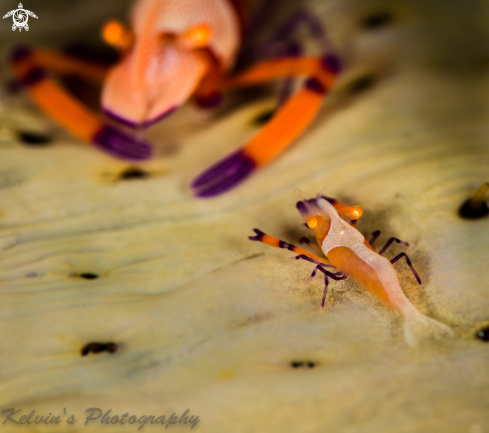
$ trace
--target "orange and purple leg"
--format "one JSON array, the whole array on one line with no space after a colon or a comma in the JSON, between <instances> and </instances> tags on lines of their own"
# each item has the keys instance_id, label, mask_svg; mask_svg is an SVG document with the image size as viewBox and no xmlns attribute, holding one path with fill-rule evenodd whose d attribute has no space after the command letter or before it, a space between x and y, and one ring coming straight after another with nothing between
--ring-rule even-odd
<instances>
[{"instance_id":1,"label":"orange and purple leg","mask_svg":"<svg viewBox=\"0 0 489 433\"><path fill-rule=\"evenodd\" d=\"M310 238L302 237L299 241L300 244L306 244L310 246L322 254L324 254L317 244L316 244L309 239ZM306 225L308 228L307 224L306 222Z\"/></svg>"},{"instance_id":2,"label":"orange and purple leg","mask_svg":"<svg viewBox=\"0 0 489 433\"><path fill-rule=\"evenodd\" d=\"M286 249L293 252L297 254L296 259L302 258L317 264L324 266L331 267L335 267L326 259L320 257L301 248L281 240L272 236L266 234L258 229L253 229L253 230L257 236L250 236L249 240L261 242L273 247Z\"/></svg>"},{"instance_id":3,"label":"orange and purple leg","mask_svg":"<svg viewBox=\"0 0 489 433\"><path fill-rule=\"evenodd\" d=\"M310 276L309 280L315 277L318 270L324 274L325 285L322 300L321 306L324 307L328 289L329 281L328 277L332 278L332 279L337 281L346 279L348 276L341 273L342 272L333 273L324 269L324 265L320 264L317 264ZM315 263L315 261L311 260L307 257L296 256L296 259L303 259Z\"/></svg>"},{"instance_id":4,"label":"orange and purple leg","mask_svg":"<svg viewBox=\"0 0 489 433\"><path fill-rule=\"evenodd\" d=\"M44 112L64 127L79 139L96 146L108 153L120 158L135 160L142 160L149 159L152 154L152 147L148 142L141 140L102 122L98 116L73 97L48 75L48 70L63 73L69 72L78 74L94 81L101 81L105 75L105 69L77 59L71 58L65 54L44 50L19 47L12 52L10 61L16 78L21 85L26 88L31 97Z\"/></svg>"},{"instance_id":5,"label":"orange and purple leg","mask_svg":"<svg viewBox=\"0 0 489 433\"><path fill-rule=\"evenodd\" d=\"M369 242L370 246L377 240L381 233L381 231L380 230L376 230L376 231L372 233L372 237L370 241Z\"/></svg>"},{"instance_id":6,"label":"orange and purple leg","mask_svg":"<svg viewBox=\"0 0 489 433\"><path fill-rule=\"evenodd\" d=\"M268 42L263 45L258 51L258 55L260 59L265 58L288 56L300 57L303 53L303 48L301 44L290 39L301 25L308 28L313 38L316 42L319 48L319 52L323 55L334 52L332 45L329 41L322 24L311 11L306 8L301 8L294 13L279 29ZM291 95L293 90L294 78L289 76L285 80L280 90L277 108L284 104Z\"/></svg>"},{"instance_id":7,"label":"orange and purple leg","mask_svg":"<svg viewBox=\"0 0 489 433\"><path fill-rule=\"evenodd\" d=\"M299 75L309 65L316 74L307 79L302 89L297 92L280 108L272 119L242 148L211 167L195 179L191 185L195 195L204 198L215 196L223 193L235 187L245 179L254 171L270 162L286 149L309 125L315 117L321 105L339 70L339 63L337 57L327 56L321 59L279 59L269 62L263 67L258 66L229 82L229 87L266 81L274 78L294 75L292 71Z\"/></svg>"},{"instance_id":8,"label":"orange and purple leg","mask_svg":"<svg viewBox=\"0 0 489 433\"><path fill-rule=\"evenodd\" d=\"M326 270L325 267L335 268L328 260L317 256L303 249L266 234L258 229L253 229L257 236L250 236L249 239L253 241L259 241L273 247L282 248L299 254L295 257L298 261L300 259L308 261L316 265L309 279L314 278L318 270L324 274L325 280L325 287L322 302L322 307L324 307L328 287L329 277L335 280L342 280L348 277L340 272L334 273Z\"/></svg>"}]
</instances>

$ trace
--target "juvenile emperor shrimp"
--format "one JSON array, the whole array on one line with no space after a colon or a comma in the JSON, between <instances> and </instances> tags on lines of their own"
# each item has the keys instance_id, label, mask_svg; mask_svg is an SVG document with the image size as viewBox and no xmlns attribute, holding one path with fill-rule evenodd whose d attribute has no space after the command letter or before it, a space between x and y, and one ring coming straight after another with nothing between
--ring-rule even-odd
<instances>
[{"instance_id":1,"label":"juvenile emperor shrimp","mask_svg":"<svg viewBox=\"0 0 489 433\"><path fill-rule=\"evenodd\" d=\"M317 265L310 277L314 277L319 270L325 277L325 287L322 304L324 306L328 285L328 277L334 280L340 280L350 277L373 294L388 307L398 310L404 317L404 334L409 345L414 346L420 338L427 336L439 337L452 335L451 328L420 313L403 293L393 264L403 257L420 285L421 281L408 256L403 252L390 261L381 255L394 242L408 246L408 244L392 236L378 254L370 245L379 237L380 231L375 232L372 241L368 242L355 227L356 220L361 217L363 210L358 206L349 207L333 199L319 196L315 199L304 200L297 202L297 208L309 227L313 232L327 260L293 245L267 235L257 229L253 229L257 235L249 240L260 241L271 246L288 249L299 254L296 258L309 261ZM325 267L335 268L338 272L327 271ZM302 238L308 243L308 239Z\"/></svg>"}]
</instances>

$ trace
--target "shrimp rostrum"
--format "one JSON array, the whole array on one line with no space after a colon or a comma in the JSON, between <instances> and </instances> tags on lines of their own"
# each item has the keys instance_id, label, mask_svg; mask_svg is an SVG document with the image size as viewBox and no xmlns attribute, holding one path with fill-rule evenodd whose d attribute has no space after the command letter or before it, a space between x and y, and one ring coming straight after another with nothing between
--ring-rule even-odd
<instances>
[{"instance_id":1,"label":"shrimp rostrum","mask_svg":"<svg viewBox=\"0 0 489 433\"><path fill-rule=\"evenodd\" d=\"M452 334L451 328L420 313L403 292L393 263L404 257L419 284L422 283L406 253L401 253L391 260L381 256L393 241L408 246L408 244L394 237L389 240L378 254L371 245L381 232L376 231L370 243L355 227L356 221L364 214L360 206L347 206L334 199L321 196L317 198L299 201L297 207L307 226L314 234L322 252L327 258L322 258L303 249L267 235L255 228L256 236L249 238L276 247L285 248L298 254L295 258L309 261L317 265L311 276L313 278L319 270L325 276L325 287L322 304L325 302L329 279L340 280L350 277L389 307L398 311L404 316L404 332L407 343L413 346L423 337L445 337ZM307 238L302 238L305 242L310 243Z\"/></svg>"}]
</instances>

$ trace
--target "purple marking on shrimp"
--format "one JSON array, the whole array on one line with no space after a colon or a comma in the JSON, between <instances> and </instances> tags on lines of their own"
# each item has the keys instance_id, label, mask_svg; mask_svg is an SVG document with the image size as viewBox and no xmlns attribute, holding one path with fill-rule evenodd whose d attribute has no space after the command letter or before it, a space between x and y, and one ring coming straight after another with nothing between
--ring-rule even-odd
<instances>
[{"instance_id":1,"label":"purple marking on shrimp","mask_svg":"<svg viewBox=\"0 0 489 433\"><path fill-rule=\"evenodd\" d=\"M205 108L214 108L221 104L223 97L222 99L222 95L220 92L214 91L207 95L196 98L196 101L200 107Z\"/></svg>"},{"instance_id":2,"label":"purple marking on shrimp","mask_svg":"<svg viewBox=\"0 0 489 433\"><path fill-rule=\"evenodd\" d=\"M30 69L21 79L20 81L22 85L27 86L31 86L46 78L47 77L47 73L43 68L37 67L33 67L35 68Z\"/></svg>"},{"instance_id":3,"label":"purple marking on shrimp","mask_svg":"<svg viewBox=\"0 0 489 433\"><path fill-rule=\"evenodd\" d=\"M142 127L146 128L156 123L169 115L173 112L179 107L177 106L172 106L167 110L162 113L156 117L150 120L143 122Z\"/></svg>"},{"instance_id":4,"label":"purple marking on shrimp","mask_svg":"<svg viewBox=\"0 0 489 433\"><path fill-rule=\"evenodd\" d=\"M257 236L249 236L248 239L252 241L261 241L261 240L265 235L265 233L260 230L256 228L253 229L253 230Z\"/></svg>"},{"instance_id":5,"label":"purple marking on shrimp","mask_svg":"<svg viewBox=\"0 0 489 433\"><path fill-rule=\"evenodd\" d=\"M102 110L105 115L115 121L121 124L132 128L136 128L139 124L135 122L129 120L115 113L109 109L102 106Z\"/></svg>"},{"instance_id":6,"label":"purple marking on shrimp","mask_svg":"<svg viewBox=\"0 0 489 433\"><path fill-rule=\"evenodd\" d=\"M318 79L314 77L310 77L310 78L306 80L305 85L306 88L320 94L324 94L327 90L324 86Z\"/></svg>"},{"instance_id":7,"label":"purple marking on shrimp","mask_svg":"<svg viewBox=\"0 0 489 433\"><path fill-rule=\"evenodd\" d=\"M312 35L316 40L319 46L323 48L331 45L328 39L321 23L311 11L305 8L302 8L295 12L291 19L283 25L283 27L276 33L275 38L278 40L282 40L287 38L303 23L307 25Z\"/></svg>"},{"instance_id":8,"label":"purple marking on shrimp","mask_svg":"<svg viewBox=\"0 0 489 433\"><path fill-rule=\"evenodd\" d=\"M313 215L322 213L320 211L320 210L317 205L316 200L317 199L307 199L309 200L305 200L297 202L296 207L299 212L303 218L307 218Z\"/></svg>"},{"instance_id":9,"label":"purple marking on shrimp","mask_svg":"<svg viewBox=\"0 0 489 433\"><path fill-rule=\"evenodd\" d=\"M302 214L300 215L305 215L307 212L307 208L306 204L302 201L300 201L296 203L296 206L297 210Z\"/></svg>"},{"instance_id":10,"label":"purple marking on shrimp","mask_svg":"<svg viewBox=\"0 0 489 433\"><path fill-rule=\"evenodd\" d=\"M150 126L159 121L170 114L178 108L178 106L174 106L172 107L153 119L142 122L135 122L125 118L117 114L111 110L107 108L103 107L102 110L106 116L107 115L110 118L121 124L134 129L139 128L146 128Z\"/></svg>"},{"instance_id":11,"label":"purple marking on shrimp","mask_svg":"<svg viewBox=\"0 0 489 433\"><path fill-rule=\"evenodd\" d=\"M200 175L192 182L191 187L195 190L195 195L202 198L216 196L234 187L240 183L256 168L256 163L241 150L237 151L211 167Z\"/></svg>"},{"instance_id":12,"label":"purple marking on shrimp","mask_svg":"<svg viewBox=\"0 0 489 433\"><path fill-rule=\"evenodd\" d=\"M369 242L370 246L373 246L373 244L377 239L380 236L381 232L380 230L376 230L376 231L372 233L372 237L370 241Z\"/></svg>"},{"instance_id":13,"label":"purple marking on shrimp","mask_svg":"<svg viewBox=\"0 0 489 433\"><path fill-rule=\"evenodd\" d=\"M26 46L18 46L11 51L9 57L10 63L14 63L18 62L27 58L31 55L31 49Z\"/></svg>"},{"instance_id":14,"label":"purple marking on shrimp","mask_svg":"<svg viewBox=\"0 0 489 433\"><path fill-rule=\"evenodd\" d=\"M324 56L323 56L321 60L322 67L326 70L327 70L335 74L338 74L342 69L342 65L340 60L338 56L334 54L328 54Z\"/></svg>"},{"instance_id":15,"label":"purple marking on shrimp","mask_svg":"<svg viewBox=\"0 0 489 433\"><path fill-rule=\"evenodd\" d=\"M99 148L119 158L134 160L146 160L152 157L153 150L151 144L143 140L139 140L131 136L108 125L104 125L95 135L92 140Z\"/></svg>"}]
</instances>

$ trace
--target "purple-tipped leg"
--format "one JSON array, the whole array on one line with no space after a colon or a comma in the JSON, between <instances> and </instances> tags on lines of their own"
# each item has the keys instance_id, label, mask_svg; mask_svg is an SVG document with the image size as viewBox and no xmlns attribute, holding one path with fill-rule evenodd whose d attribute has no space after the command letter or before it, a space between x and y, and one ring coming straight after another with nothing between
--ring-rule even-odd
<instances>
[{"instance_id":1,"label":"purple-tipped leg","mask_svg":"<svg viewBox=\"0 0 489 433\"><path fill-rule=\"evenodd\" d=\"M261 241L265 235L265 233L260 230L256 228L253 229L253 230L257 236L249 236L248 239L252 241Z\"/></svg>"},{"instance_id":2,"label":"purple-tipped leg","mask_svg":"<svg viewBox=\"0 0 489 433\"><path fill-rule=\"evenodd\" d=\"M110 154L122 159L139 160L146 160L151 158L153 151L151 144L146 141L138 139L127 134L108 125L104 125L95 135L92 140L97 147Z\"/></svg>"},{"instance_id":3,"label":"purple-tipped leg","mask_svg":"<svg viewBox=\"0 0 489 433\"><path fill-rule=\"evenodd\" d=\"M371 247L376 240L377 240L381 233L381 231L380 230L376 230L376 231L372 233L372 237L370 241L369 240L370 245Z\"/></svg>"},{"instance_id":4,"label":"purple-tipped leg","mask_svg":"<svg viewBox=\"0 0 489 433\"><path fill-rule=\"evenodd\" d=\"M389 261L393 264L400 259L404 257L407 263L416 279L419 284L422 284L421 280L419 276L413 266L410 259L406 253L402 252ZM391 237L384 246L377 254L382 255L393 242L395 242L405 246L409 246L409 243L401 240L395 237ZM373 237L370 242L370 246L377 239L380 234L379 229L373 233Z\"/></svg>"},{"instance_id":5,"label":"purple-tipped leg","mask_svg":"<svg viewBox=\"0 0 489 433\"><path fill-rule=\"evenodd\" d=\"M341 272L335 273L330 272L324 269L322 265L317 265L313 271L309 279L311 279L315 277L318 270L324 274L325 284L325 286L323 294L321 306L324 307L329 283L328 277L330 277L334 280L338 281L339 280L343 280L347 278L347 276L342 274Z\"/></svg>"},{"instance_id":6,"label":"purple-tipped leg","mask_svg":"<svg viewBox=\"0 0 489 433\"><path fill-rule=\"evenodd\" d=\"M255 162L241 150L239 150L219 162L208 169L200 175L192 182L191 187L197 197L205 198L219 195L233 188L243 181L247 177L249 176L256 166Z\"/></svg>"},{"instance_id":7,"label":"purple-tipped leg","mask_svg":"<svg viewBox=\"0 0 489 433\"><path fill-rule=\"evenodd\" d=\"M419 276L413 266L411 262L411 261L406 253L402 252L394 258L389 261L393 264L403 257L405 258L406 262L410 268L418 283L421 284L422 284L421 280Z\"/></svg>"},{"instance_id":8,"label":"purple-tipped leg","mask_svg":"<svg viewBox=\"0 0 489 433\"><path fill-rule=\"evenodd\" d=\"M409 246L409 243L401 240L395 237L391 237L384 246L379 252L378 254L381 255L385 252L390 245L394 242L398 243L405 246Z\"/></svg>"}]
</instances>

